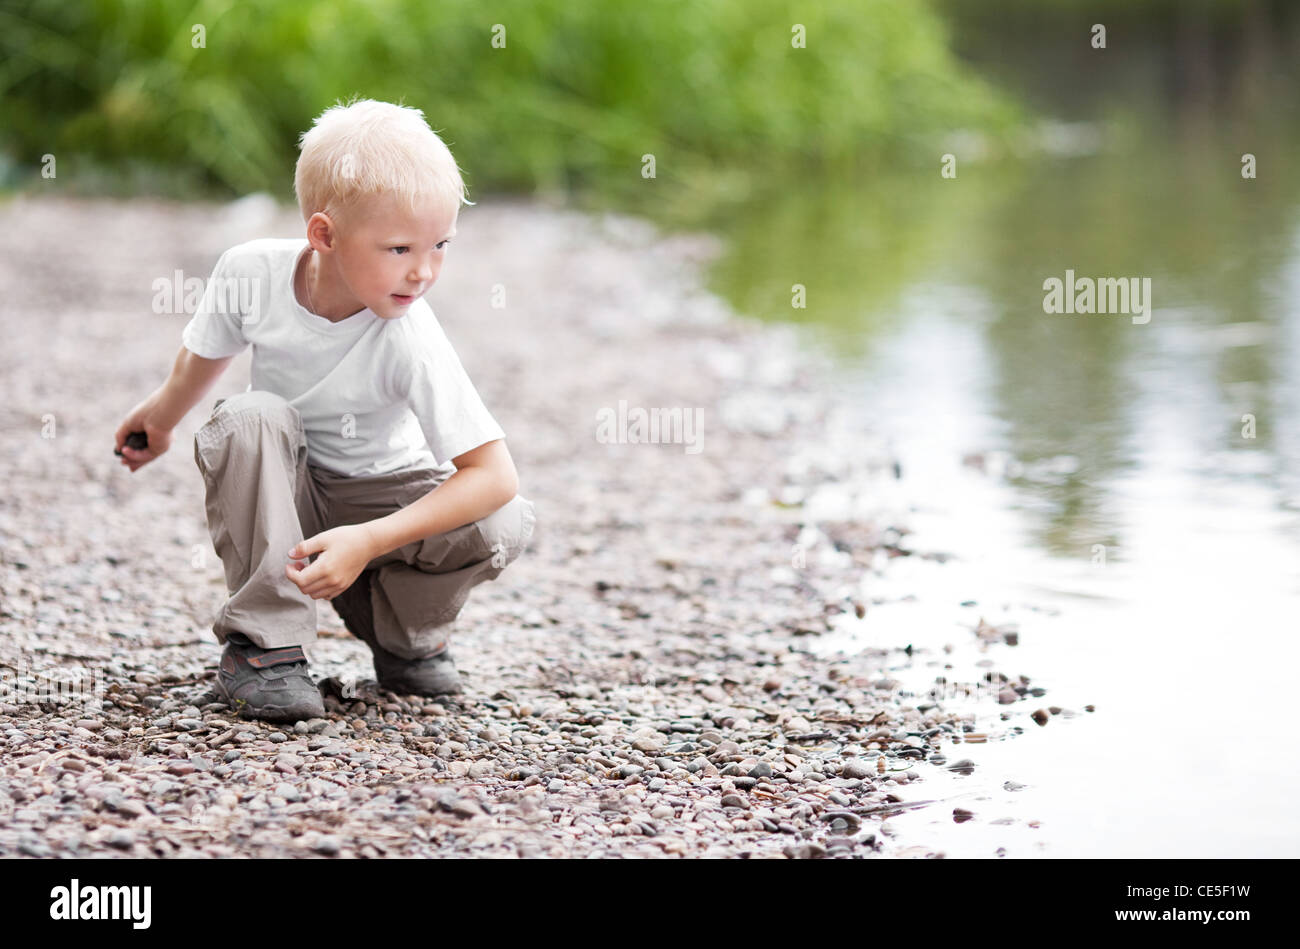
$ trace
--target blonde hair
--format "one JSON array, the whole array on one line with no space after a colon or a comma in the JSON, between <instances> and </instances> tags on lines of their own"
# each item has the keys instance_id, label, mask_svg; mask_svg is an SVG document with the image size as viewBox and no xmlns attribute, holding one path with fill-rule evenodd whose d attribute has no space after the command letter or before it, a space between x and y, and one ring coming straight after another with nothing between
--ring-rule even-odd
<instances>
[{"instance_id":1,"label":"blonde hair","mask_svg":"<svg viewBox=\"0 0 1300 949\"><path fill-rule=\"evenodd\" d=\"M446 208L469 204L460 171L448 147L429 126L418 109L368 99L337 104L325 110L299 140L301 152L296 165L294 185L303 220L322 210L342 226L350 211L367 198L388 194L402 200L413 213L420 199L433 199Z\"/></svg>"}]
</instances>

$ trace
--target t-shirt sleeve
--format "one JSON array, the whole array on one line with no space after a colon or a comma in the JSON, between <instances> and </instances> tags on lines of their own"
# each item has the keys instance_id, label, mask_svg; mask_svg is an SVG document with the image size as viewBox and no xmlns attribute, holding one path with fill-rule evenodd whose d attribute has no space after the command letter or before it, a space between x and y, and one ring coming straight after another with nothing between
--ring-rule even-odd
<instances>
[{"instance_id":1,"label":"t-shirt sleeve","mask_svg":"<svg viewBox=\"0 0 1300 949\"><path fill-rule=\"evenodd\" d=\"M236 355L250 343L243 332L244 316L240 309L239 276L233 272L231 250L220 257L206 286L195 313L183 330L182 343L190 351L203 358L216 359Z\"/></svg>"},{"instance_id":2,"label":"t-shirt sleeve","mask_svg":"<svg viewBox=\"0 0 1300 949\"><path fill-rule=\"evenodd\" d=\"M437 461L442 464L490 441L505 438L505 433L484 405L455 352L436 320L430 319L422 328L419 342L408 365L405 396Z\"/></svg>"}]
</instances>

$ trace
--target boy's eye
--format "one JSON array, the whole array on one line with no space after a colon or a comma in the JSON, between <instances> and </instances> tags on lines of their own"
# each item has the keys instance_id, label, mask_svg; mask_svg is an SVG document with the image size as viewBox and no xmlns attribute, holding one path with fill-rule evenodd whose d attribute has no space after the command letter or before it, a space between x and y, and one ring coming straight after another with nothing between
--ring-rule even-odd
<instances>
[{"instance_id":1,"label":"boy's eye","mask_svg":"<svg viewBox=\"0 0 1300 949\"><path fill-rule=\"evenodd\" d=\"M410 249L408 245L391 246L390 250L395 252L399 255L406 253ZM449 238L448 240L444 240L435 245L434 250L443 250L449 242Z\"/></svg>"}]
</instances>

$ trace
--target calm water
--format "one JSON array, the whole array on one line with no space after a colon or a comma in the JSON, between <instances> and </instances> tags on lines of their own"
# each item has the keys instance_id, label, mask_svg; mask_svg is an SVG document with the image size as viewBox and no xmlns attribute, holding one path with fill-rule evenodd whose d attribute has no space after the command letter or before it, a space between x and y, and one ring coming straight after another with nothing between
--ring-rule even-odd
<instances>
[{"instance_id":1,"label":"calm water","mask_svg":"<svg viewBox=\"0 0 1300 949\"><path fill-rule=\"evenodd\" d=\"M1048 694L1003 708L990 693L946 704L977 710L989 741L944 748L949 762L969 757L976 770L963 776L922 765L929 780L904 789L904 797L937 801L891 819L899 844L959 856L1225 856L1294 856L1300 853L1300 819L1294 806L1296 625L1300 602L1300 204L1283 148L1259 143L1260 179L1240 178L1241 142L1206 136L1135 145L1080 127L1058 134L1091 154L960 166L956 180L921 175L788 197L730 221L731 253L716 268L716 287L744 311L808 323L810 344L835 351L844 369L838 383L901 461L902 477L859 486L861 496L913 526L912 549L951 553L952 559L899 558L861 580L870 609L819 644L826 651L913 644L892 674L924 693L938 676L975 683L988 667L1029 677ZM1153 306L1145 326L1122 315L1047 315L1042 281L1067 271L1090 277L1150 277ZM1019 643L981 646L972 629L978 620L1018 625ZM1039 728L1028 713L1051 704L1067 710ZM807 286L807 310L790 309L790 285ZM974 819L954 823L953 807L974 811ZM1254 416L1254 438L1242 436L1245 415Z\"/></svg>"}]
</instances>

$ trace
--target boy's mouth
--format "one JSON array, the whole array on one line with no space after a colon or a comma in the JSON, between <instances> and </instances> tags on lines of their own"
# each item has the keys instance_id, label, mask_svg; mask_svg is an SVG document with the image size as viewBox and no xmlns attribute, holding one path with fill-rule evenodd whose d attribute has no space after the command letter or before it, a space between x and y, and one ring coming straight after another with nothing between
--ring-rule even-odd
<instances>
[{"instance_id":1,"label":"boy's mouth","mask_svg":"<svg viewBox=\"0 0 1300 949\"><path fill-rule=\"evenodd\" d=\"M399 305L408 305L412 303L416 297L413 295L392 294L390 295Z\"/></svg>"}]
</instances>

